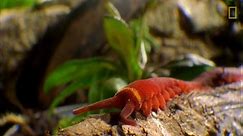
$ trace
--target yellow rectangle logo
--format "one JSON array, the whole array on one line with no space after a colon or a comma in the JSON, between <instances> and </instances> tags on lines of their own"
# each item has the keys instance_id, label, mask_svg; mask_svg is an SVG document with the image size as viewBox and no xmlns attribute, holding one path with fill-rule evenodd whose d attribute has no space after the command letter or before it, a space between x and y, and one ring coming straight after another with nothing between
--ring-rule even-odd
<instances>
[{"instance_id":1,"label":"yellow rectangle logo","mask_svg":"<svg viewBox=\"0 0 243 136\"><path fill-rule=\"evenodd\" d=\"M237 7L235 6L229 6L228 9L228 19L237 19L238 14L237 13Z\"/></svg>"}]
</instances>

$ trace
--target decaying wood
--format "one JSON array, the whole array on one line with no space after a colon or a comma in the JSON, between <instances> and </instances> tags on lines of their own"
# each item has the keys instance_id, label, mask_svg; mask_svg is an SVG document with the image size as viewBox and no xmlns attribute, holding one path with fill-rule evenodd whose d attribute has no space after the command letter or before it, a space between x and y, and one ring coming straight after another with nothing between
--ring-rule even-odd
<instances>
[{"instance_id":1,"label":"decaying wood","mask_svg":"<svg viewBox=\"0 0 243 136\"><path fill-rule=\"evenodd\" d=\"M219 135L243 135L243 89L243 83L241 82L228 85L219 87L211 91L207 92L202 91L198 92L194 92L186 95L182 95L169 102L167 105L167 108L162 111L154 112L147 119L139 113L135 113L134 117L138 124L136 127L128 125L123 125L119 124L117 117L109 114L100 116L91 117L79 123L69 127L59 130L58 135L67 135L71 136L82 135L86 136L93 135L132 135L141 136L145 135L154 136L174 136L185 135L196 136Z\"/></svg>"}]
</instances>

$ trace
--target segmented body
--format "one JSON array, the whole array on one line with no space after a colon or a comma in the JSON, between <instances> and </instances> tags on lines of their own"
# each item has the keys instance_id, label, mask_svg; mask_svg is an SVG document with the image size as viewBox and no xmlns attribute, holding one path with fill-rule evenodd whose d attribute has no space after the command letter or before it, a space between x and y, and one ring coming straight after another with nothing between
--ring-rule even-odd
<instances>
[{"instance_id":1,"label":"segmented body","mask_svg":"<svg viewBox=\"0 0 243 136\"><path fill-rule=\"evenodd\" d=\"M122 109L120 114L121 122L131 125L136 125L135 121L127 118L135 111L141 111L144 116L149 116L152 111L157 111L158 109L162 109L166 106L166 102L178 95L183 94L181 93L186 93L197 90L207 90L218 85L239 81L243 81L243 76L242 69L236 68L215 68L214 70L201 74L199 77L189 82L176 79L172 78L160 77L138 80L131 83L119 91L114 97L83 107L74 110L73 113L78 114L93 110L104 108L117 108Z\"/></svg>"}]
</instances>

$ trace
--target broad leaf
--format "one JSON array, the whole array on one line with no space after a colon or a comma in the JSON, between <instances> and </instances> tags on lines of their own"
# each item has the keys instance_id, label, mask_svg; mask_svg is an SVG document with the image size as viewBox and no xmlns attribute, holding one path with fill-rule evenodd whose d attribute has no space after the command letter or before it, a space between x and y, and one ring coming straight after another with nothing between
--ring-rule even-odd
<instances>
[{"instance_id":1,"label":"broad leaf","mask_svg":"<svg viewBox=\"0 0 243 136\"><path fill-rule=\"evenodd\" d=\"M54 72L49 75L44 85L44 89L46 93L47 92L54 87L59 85L67 83L71 81L83 80L84 81L88 78L89 78L96 74L100 71L106 70L110 70L110 71L114 70L113 64L110 62L101 58L90 58L92 59L77 60L73 60L66 63L57 68Z\"/></svg>"},{"instance_id":2,"label":"broad leaf","mask_svg":"<svg viewBox=\"0 0 243 136\"><path fill-rule=\"evenodd\" d=\"M114 78L111 78L107 80L105 80L103 84L104 84L104 88L107 90L111 89L112 90L116 90L112 92L116 92L126 86L127 84L123 79L116 77L112 77Z\"/></svg>"},{"instance_id":3,"label":"broad leaf","mask_svg":"<svg viewBox=\"0 0 243 136\"><path fill-rule=\"evenodd\" d=\"M104 71L103 74L104 74L102 80L99 79L101 78L97 75L94 77L93 77L91 85L89 90L88 99L89 97L88 101L89 103L93 103L104 99L113 96L117 90L117 88L114 88L114 83L117 83L115 79L117 79L110 76L115 76L110 74L109 75L109 71ZM123 84L119 83L121 84L117 84L117 86L121 86ZM122 78L121 80L123 81Z\"/></svg>"},{"instance_id":4,"label":"broad leaf","mask_svg":"<svg viewBox=\"0 0 243 136\"><path fill-rule=\"evenodd\" d=\"M197 65L199 66L185 67L187 66L175 67L170 69L171 71L171 75L169 76L176 78L184 80L188 80L189 81L193 79L199 75L203 72L204 72L212 68L211 66L203 65Z\"/></svg>"},{"instance_id":5,"label":"broad leaf","mask_svg":"<svg viewBox=\"0 0 243 136\"><path fill-rule=\"evenodd\" d=\"M109 2L107 2L105 7L107 12L108 12L109 16L115 17L116 18L121 19L120 13L119 12L112 3L108 1Z\"/></svg>"},{"instance_id":6,"label":"broad leaf","mask_svg":"<svg viewBox=\"0 0 243 136\"><path fill-rule=\"evenodd\" d=\"M101 88L100 90L101 86L100 88L99 83L96 79L93 79L93 81L90 87L88 94L88 101L89 103L93 103L99 101L100 99L100 92Z\"/></svg>"},{"instance_id":7,"label":"broad leaf","mask_svg":"<svg viewBox=\"0 0 243 136\"><path fill-rule=\"evenodd\" d=\"M149 34L147 26L144 23L142 19L137 19L132 21L131 20L130 25L133 31L135 38L134 37L135 41L135 51L137 58L138 56L138 61L141 68L145 68L145 66L147 62L147 56L145 48L145 36L146 36L148 32Z\"/></svg>"},{"instance_id":8,"label":"broad leaf","mask_svg":"<svg viewBox=\"0 0 243 136\"><path fill-rule=\"evenodd\" d=\"M120 78L110 78L106 80L102 80L100 81L96 79L95 79L89 91L89 96L88 94L89 101L87 102L92 103L106 99L114 96L117 91L118 91L127 84L125 81ZM107 111L107 109L103 110L100 112ZM109 108L108 110L110 110Z\"/></svg>"},{"instance_id":9,"label":"broad leaf","mask_svg":"<svg viewBox=\"0 0 243 136\"><path fill-rule=\"evenodd\" d=\"M88 82L90 81L83 82L85 81L78 81L73 83L67 87L56 96L49 109L52 112L54 108L62 102L69 96L75 92L80 88L80 89L86 87Z\"/></svg>"},{"instance_id":10,"label":"broad leaf","mask_svg":"<svg viewBox=\"0 0 243 136\"><path fill-rule=\"evenodd\" d=\"M38 0L1 0L0 5L0 10L3 9L9 8L20 7L31 7L38 3Z\"/></svg>"},{"instance_id":11,"label":"broad leaf","mask_svg":"<svg viewBox=\"0 0 243 136\"><path fill-rule=\"evenodd\" d=\"M66 98L77 91L78 89L82 89L87 88L93 85L94 82L97 82L102 81L112 76L113 75L113 71L110 70L105 67L104 68L100 67L100 69L95 72L97 73L92 73L91 75L85 74L82 75L84 76L80 76L79 79L72 82L68 85L67 86L64 90L60 92L60 94L56 96L50 107L50 111L51 111ZM98 93L100 92L96 92L94 93Z\"/></svg>"},{"instance_id":12,"label":"broad leaf","mask_svg":"<svg viewBox=\"0 0 243 136\"><path fill-rule=\"evenodd\" d=\"M133 32L129 27L123 20L111 17L105 17L104 20L104 24L105 32L109 45L120 55L121 59L125 62L128 72L128 77L130 81L140 78L141 78L142 72L142 70L140 66L139 65L139 60L136 46L135 37Z\"/></svg>"},{"instance_id":13,"label":"broad leaf","mask_svg":"<svg viewBox=\"0 0 243 136\"><path fill-rule=\"evenodd\" d=\"M197 76L201 73L208 70L209 69L215 66L214 62L213 62L210 60L208 60L198 55L194 54L186 54L186 55L178 57L177 59L170 62L164 67L171 70L171 74L170 76L181 79L186 80L191 80Z\"/></svg>"}]
</instances>

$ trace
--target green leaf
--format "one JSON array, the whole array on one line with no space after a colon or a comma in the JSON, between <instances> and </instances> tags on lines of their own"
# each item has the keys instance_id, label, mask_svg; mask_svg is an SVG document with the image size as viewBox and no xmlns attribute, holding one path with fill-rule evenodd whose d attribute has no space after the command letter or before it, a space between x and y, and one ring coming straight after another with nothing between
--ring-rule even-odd
<instances>
[{"instance_id":1,"label":"green leaf","mask_svg":"<svg viewBox=\"0 0 243 136\"><path fill-rule=\"evenodd\" d=\"M213 62L210 60L204 58L198 55L194 54L185 54L187 55L179 56L178 57L178 58L172 61L171 61L166 65L163 67L169 69L171 72L170 76L181 79L186 80L191 80L197 76L201 73L215 66L214 62Z\"/></svg>"},{"instance_id":2,"label":"green leaf","mask_svg":"<svg viewBox=\"0 0 243 136\"><path fill-rule=\"evenodd\" d=\"M235 6L237 1L235 0L224 0L225 3L229 6Z\"/></svg>"},{"instance_id":3,"label":"green leaf","mask_svg":"<svg viewBox=\"0 0 243 136\"><path fill-rule=\"evenodd\" d=\"M145 37L149 32L148 33L148 28L147 27L142 19L142 18L138 19L137 19L130 22L130 25L132 29L135 36L135 48L136 56L140 57L139 58L139 64L141 68L145 68L145 66L147 62L147 56L145 48Z\"/></svg>"},{"instance_id":4,"label":"green leaf","mask_svg":"<svg viewBox=\"0 0 243 136\"><path fill-rule=\"evenodd\" d=\"M104 89L105 84L105 80L106 81L110 79L114 79L110 76L114 76L115 75L111 75L109 71L105 71L101 74L103 74L102 79L101 81L101 77L98 75L94 76L92 80L88 96L88 101L89 103L93 103L104 99L109 97L103 97L103 93L108 93L106 89ZM110 95L111 96L115 95L114 94ZM108 87L111 88L111 86Z\"/></svg>"},{"instance_id":5,"label":"green leaf","mask_svg":"<svg viewBox=\"0 0 243 136\"><path fill-rule=\"evenodd\" d=\"M173 68L186 67L201 66L205 65L206 66L211 66L211 67L215 66L215 63L212 61L204 58L196 54L186 54L182 56L178 56L175 60L170 61L165 67L170 69Z\"/></svg>"},{"instance_id":6,"label":"green leaf","mask_svg":"<svg viewBox=\"0 0 243 136\"><path fill-rule=\"evenodd\" d=\"M97 80L93 80L93 81L90 87L88 94L88 101L89 103L93 103L99 101L100 99L100 92L101 88L100 90L101 87L97 84L99 84Z\"/></svg>"},{"instance_id":7,"label":"green leaf","mask_svg":"<svg viewBox=\"0 0 243 136\"><path fill-rule=\"evenodd\" d=\"M104 19L104 26L107 39L110 46L117 52L121 55L122 59L127 60L128 60L131 55L132 57L133 52L131 51L134 49L134 45L133 34L132 32L126 23L122 20L120 20L116 18L108 16L107 15Z\"/></svg>"},{"instance_id":8,"label":"green leaf","mask_svg":"<svg viewBox=\"0 0 243 136\"><path fill-rule=\"evenodd\" d=\"M113 71L102 67L95 72L96 73L92 73L93 75L88 75L91 74L91 73L87 74L81 74L83 75L78 78L80 79L75 80L68 85L67 86L64 90L61 91L59 95L56 96L49 109L50 111L51 112L52 112L54 108L58 105L66 98L77 91L77 89L81 89L86 88L92 86L94 82L97 82L102 81L108 78L113 75ZM98 68L95 64L94 68L96 66ZM95 93L97 93L96 91Z\"/></svg>"},{"instance_id":9,"label":"green leaf","mask_svg":"<svg viewBox=\"0 0 243 136\"><path fill-rule=\"evenodd\" d=\"M17 7L31 7L36 4L37 4L37 0L1 0L0 5L0 9L12 8Z\"/></svg>"},{"instance_id":10,"label":"green leaf","mask_svg":"<svg viewBox=\"0 0 243 136\"><path fill-rule=\"evenodd\" d=\"M104 59L100 58L92 58L90 59L78 60L74 60L67 62L59 67L52 73L48 76L44 85L44 89L46 93L47 92L54 87L59 85L67 83L73 81L78 80L82 79L81 80L85 81L86 79L91 77L98 73L98 72L106 70L110 70L110 71L114 70L114 67L112 63Z\"/></svg>"},{"instance_id":11,"label":"green leaf","mask_svg":"<svg viewBox=\"0 0 243 136\"><path fill-rule=\"evenodd\" d=\"M89 100L89 101L87 102L92 103L103 100L107 98L113 97L118 90L119 90L127 84L123 79L119 78L111 77L113 78L107 78L107 80L98 80L94 79L94 81L90 88L88 96ZM99 113L104 113L102 112L107 110L105 110L100 110L101 112ZM98 113L96 112L90 112L93 113Z\"/></svg>"},{"instance_id":12,"label":"green leaf","mask_svg":"<svg viewBox=\"0 0 243 136\"><path fill-rule=\"evenodd\" d=\"M125 81L122 79L118 77L111 77L113 78L109 78L108 80L105 80L103 84L104 84L104 88L107 90L111 89L112 90L116 90L112 92L116 92L121 89L127 85L126 81Z\"/></svg>"},{"instance_id":13,"label":"green leaf","mask_svg":"<svg viewBox=\"0 0 243 136\"><path fill-rule=\"evenodd\" d=\"M78 81L73 83L60 92L61 93L57 95L52 103L49 108L49 111L52 112L54 108L58 105L66 98L75 92L76 92L76 90L80 88L80 89L89 86L87 85L89 81L85 80L87 81L80 80L82 81Z\"/></svg>"},{"instance_id":14,"label":"green leaf","mask_svg":"<svg viewBox=\"0 0 243 136\"><path fill-rule=\"evenodd\" d=\"M134 38L135 38L133 31L129 27L123 20L112 17L105 17L104 20L104 26L105 32L109 45L118 53L125 64L127 68L128 73L128 77L130 81L132 81L136 79L141 78L142 72L142 70L139 64L139 57L137 52L136 43Z\"/></svg>"},{"instance_id":15,"label":"green leaf","mask_svg":"<svg viewBox=\"0 0 243 136\"><path fill-rule=\"evenodd\" d=\"M189 81L193 79L199 75L203 72L204 72L212 68L212 66L202 65L197 65L199 66L185 67L187 66L175 67L171 69L171 75L169 76L176 78Z\"/></svg>"},{"instance_id":16,"label":"green leaf","mask_svg":"<svg viewBox=\"0 0 243 136\"><path fill-rule=\"evenodd\" d=\"M107 13L108 11L109 16L111 16L116 18L121 19L120 13L119 12L116 8L112 3L108 1L105 6Z\"/></svg>"},{"instance_id":17,"label":"green leaf","mask_svg":"<svg viewBox=\"0 0 243 136\"><path fill-rule=\"evenodd\" d=\"M89 90L88 97L88 102L91 103L92 103L103 100L104 98L103 99L102 94L104 90L103 91L103 87L100 80L99 82L96 78L96 76L93 80L93 81ZM93 114L95 113L99 113L100 110L96 110L98 111L90 111L89 113Z\"/></svg>"}]
</instances>

